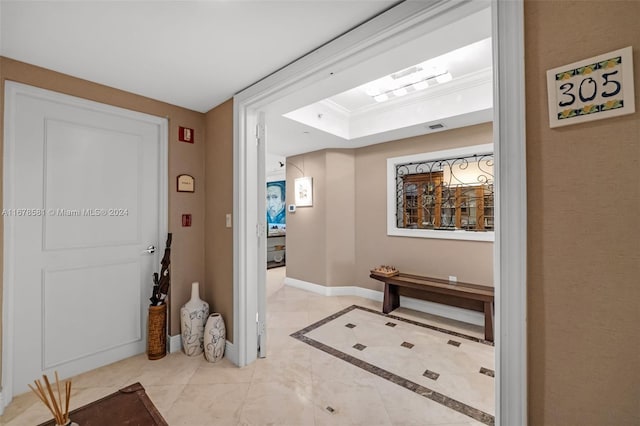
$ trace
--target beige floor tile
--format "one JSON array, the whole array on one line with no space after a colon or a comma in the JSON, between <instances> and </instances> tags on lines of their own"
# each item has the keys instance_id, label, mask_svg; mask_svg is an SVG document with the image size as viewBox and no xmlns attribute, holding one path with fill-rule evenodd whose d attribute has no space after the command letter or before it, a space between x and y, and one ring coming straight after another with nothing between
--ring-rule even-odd
<instances>
[{"instance_id":1,"label":"beige floor tile","mask_svg":"<svg viewBox=\"0 0 640 426\"><path fill-rule=\"evenodd\" d=\"M7 424L24 413L33 406L37 404L43 405L42 404L33 392L29 391L29 392L18 395L14 397L11 403L5 408L4 413L0 418L0 425L4 425Z\"/></svg>"},{"instance_id":2,"label":"beige floor tile","mask_svg":"<svg viewBox=\"0 0 640 426\"><path fill-rule=\"evenodd\" d=\"M163 416L166 416L184 390L187 385L151 385L145 387L146 394Z\"/></svg>"},{"instance_id":3,"label":"beige floor tile","mask_svg":"<svg viewBox=\"0 0 640 426\"><path fill-rule=\"evenodd\" d=\"M286 328L299 327L300 329L306 327L310 322L306 311L296 312L271 312L267 311L267 324L269 328Z\"/></svg>"},{"instance_id":4,"label":"beige floor tile","mask_svg":"<svg viewBox=\"0 0 640 426\"><path fill-rule=\"evenodd\" d=\"M255 382L251 384L243 407L241 411L240 425L252 425L311 426L315 425L314 416L314 407L312 397L312 388L310 383L302 383L295 381L283 382Z\"/></svg>"},{"instance_id":5,"label":"beige floor tile","mask_svg":"<svg viewBox=\"0 0 640 426\"><path fill-rule=\"evenodd\" d=\"M229 383L227 384L240 383L250 383L253 379L256 363L240 368L235 365L225 358L215 363L204 363L195 371L188 383L194 385Z\"/></svg>"},{"instance_id":6,"label":"beige floor tile","mask_svg":"<svg viewBox=\"0 0 640 426\"><path fill-rule=\"evenodd\" d=\"M313 393L315 405L315 420L316 426L341 424L348 425L392 425L384 406L381 397L372 378L360 379L343 378L342 380L322 380L314 383ZM326 407L331 407L332 412Z\"/></svg>"},{"instance_id":7,"label":"beige floor tile","mask_svg":"<svg viewBox=\"0 0 640 426\"><path fill-rule=\"evenodd\" d=\"M274 354L291 349L308 349L309 346L295 338L291 337L291 334L300 330L299 326L292 328L268 328L266 337L267 341L267 357L273 356Z\"/></svg>"},{"instance_id":8,"label":"beige floor tile","mask_svg":"<svg viewBox=\"0 0 640 426\"><path fill-rule=\"evenodd\" d=\"M227 425L236 425L239 421L241 408L249 387L249 383L239 383L235 384L195 385L186 385L183 391L165 416L166 421L172 426L194 426Z\"/></svg>"},{"instance_id":9,"label":"beige floor tile","mask_svg":"<svg viewBox=\"0 0 640 426\"><path fill-rule=\"evenodd\" d=\"M138 375L141 369L145 367L150 362L147 358L145 354L141 354L85 373L75 376L71 378L73 387L77 388L100 387L116 387L121 388L133 383L132 379Z\"/></svg>"},{"instance_id":10,"label":"beige floor tile","mask_svg":"<svg viewBox=\"0 0 640 426\"><path fill-rule=\"evenodd\" d=\"M312 380L311 371L311 351L314 348L306 347L308 348L292 349L280 352L276 355L256 360L255 367L252 383L276 382L280 383L287 382L293 382L310 385Z\"/></svg>"},{"instance_id":11,"label":"beige floor tile","mask_svg":"<svg viewBox=\"0 0 640 426\"><path fill-rule=\"evenodd\" d=\"M312 377L315 383L324 380L342 380L346 379L355 380L372 378L372 374L343 360L339 359L334 356L321 351L315 351L311 353L312 371Z\"/></svg>"},{"instance_id":12,"label":"beige floor tile","mask_svg":"<svg viewBox=\"0 0 640 426\"><path fill-rule=\"evenodd\" d=\"M161 359L147 362L143 365L138 374L131 379L134 382L140 382L143 386L158 385L187 384L197 369L206 362L203 357L188 357L182 352L177 352L168 355Z\"/></svg>"}]
</instances>

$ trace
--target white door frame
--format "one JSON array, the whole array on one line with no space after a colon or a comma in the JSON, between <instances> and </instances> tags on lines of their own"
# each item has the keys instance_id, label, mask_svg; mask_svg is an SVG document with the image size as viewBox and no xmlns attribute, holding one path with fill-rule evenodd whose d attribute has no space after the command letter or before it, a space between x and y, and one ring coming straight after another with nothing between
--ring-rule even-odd
<instances>
[{"instance_id":1,"label":"white door frame","mask_svg":"<svg viewBox=\"0 0 640 426\"><path fill-rule=\"evenodd\" d=\"M168 119L96 102L16 82L5 81L4 145L3 150L3 209L10 209L25 206L15 206L13 188L15 177L13 159L16 140L12 126L15 110L15 105L18 95L23 94L56 102L60 102L95 111L134 119L159 126L158 202L159 209L158 238L156 256L164 252L168 227ZM13 397L13 371L14 359L12 351L14 339L14 261L14 218L9 215L4 217L4 233L2 325L2 387L0 393L0 416ZM151 277L149 277L149 295L152 293Z\"/></svg>"},{"instance_id":2,"label":"white door frame","mask_svg":"<svg viewBox=\"0 0 640 426\"><path fill-rule=\"evenodd\" d=\"M496 425L527 425L526 302L526 179L524 97L524 25L523 0L491 0L494 65L494 138L497 176L496 197L499 204L494 249L494 278L496 290L496 344L498 349L496 364ZM417 2L404 2L234 96L234 352L228 356L240 367L256 360L257 269L265 267L258 263L258 236L261 222L257 207L265 202L257 199L258 187L265 186L265 177L257 174L257 153L255 133L256 114L266 105L281 97L326 78L330 72L337 72L413 37L427 26L444 18L449 20L457 14L478 7L479 1L433 0Z\"/></svg>"}]
</instances>

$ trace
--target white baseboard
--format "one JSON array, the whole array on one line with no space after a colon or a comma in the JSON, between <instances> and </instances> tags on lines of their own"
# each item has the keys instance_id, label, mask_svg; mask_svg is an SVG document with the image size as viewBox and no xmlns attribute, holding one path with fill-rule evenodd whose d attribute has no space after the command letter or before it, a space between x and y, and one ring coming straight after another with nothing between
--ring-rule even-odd
<instances>
[{"instance_id":1,"label":"white baseboard","mask_svg":"<svg viewBox=\"0 0 640 426\"><path fill-rule=\"evenodd\" d=\"M400 306L410 309L455 320L475 325L484 326L484 317L483 313L409 297L400 296ZM284 284L293 287L312 292L326 296L357 296L381 302L383 299L383 292L355 286L349 286L329 287L288 277L285 277Z\"/></svg>"},{"instance_id":2,"label":"white baseboard","mask_svg":"<svg viewBox=\"0 0 640 426\"><path fill-rule=\"evenodd\" d=\"M238 365L239 360L239 356L237 348L234 344L226 340L225 349L225 358L229 359L234 365Z\"/></svg>"},{"instance_id":3,"label":"white baseboard","mask_svg":"<svg viewBox=\"0 0 640 426\"><path fill-rule=\"evenodd\" d=\"M169 353L173 353L178 352L182 350L182 347L181 334L180 334L172 336L168 336L169 348Z\"/></svg>"}]
</instances>

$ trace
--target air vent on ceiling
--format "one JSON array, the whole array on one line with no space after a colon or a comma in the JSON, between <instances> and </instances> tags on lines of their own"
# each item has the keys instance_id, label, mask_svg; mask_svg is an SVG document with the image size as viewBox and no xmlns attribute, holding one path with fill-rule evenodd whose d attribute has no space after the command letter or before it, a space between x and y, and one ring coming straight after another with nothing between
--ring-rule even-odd
<instances>
[{"instance_id":1,"label":"air vent on ceiling","mask_svg":"<svg viewBox=\"0 0 640 426\"><path fill-rule=\"evenodd\" d=\"M428 125L429 129L434 130L444 128L444 125L440 123L436 123L438 124Z\"/></svg>"}]
</instances>

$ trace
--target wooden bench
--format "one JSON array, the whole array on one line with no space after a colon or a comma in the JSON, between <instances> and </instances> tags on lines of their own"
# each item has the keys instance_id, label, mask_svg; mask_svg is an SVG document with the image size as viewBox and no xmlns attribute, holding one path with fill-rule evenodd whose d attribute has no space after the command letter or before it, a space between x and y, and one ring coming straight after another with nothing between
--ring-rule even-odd
<instances>
[{"instance_id":1,"label":"wooden bench","mask_svg":"<svg viewBox=\"0 0 640 426\"><path fill-rule=\"evenodd\" d=\"M485 340L494 342L494 291L493 287L460 282L451 282L441 279L405 274L401 274L393 276L387 276L371 273L369 277L385 283L383 306L383 313L388 314L400 306L399 288L404 287L419 290L426 300L477 311L484 313L484 320Z\"/></svg>"}]
</instances>

